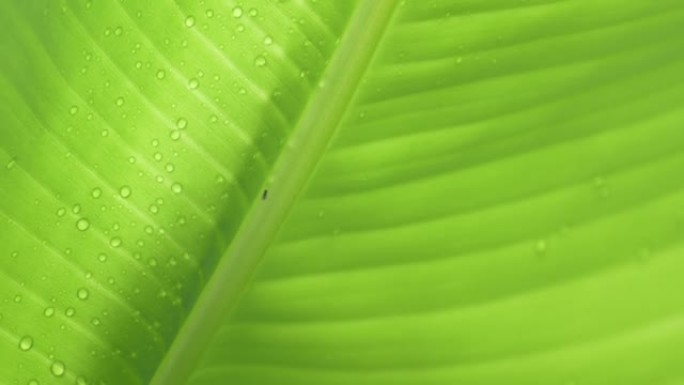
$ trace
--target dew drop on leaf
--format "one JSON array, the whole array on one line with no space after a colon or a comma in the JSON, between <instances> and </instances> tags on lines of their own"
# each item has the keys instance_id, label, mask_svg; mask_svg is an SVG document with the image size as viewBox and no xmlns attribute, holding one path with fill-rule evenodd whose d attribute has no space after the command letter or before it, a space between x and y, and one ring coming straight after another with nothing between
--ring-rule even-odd
<instances>
[{"instance_id":1,"label":"dew drop on leaf","mask_svg":"<svg viewBox=\"0 0 684 385\"><path fill-rule=\"evenodd\" d=\"M110 246L114 248L117 248L121 246L122 242L121 238L117 237L113 237L110 241Z\"/></svg>"},{"instance_id":2,"label":"dew drop on leaf","mask_svg":"<svg viewBox=\"0 0 684 385\"><path fill-rule=\"evenodd\" d=\"M188 87L191 89L197 89L199 86L199 82L197 79L193 78L191 79L190 79L188 83Z\"/></svg>"},{"instance_id":3,"label":"dew drop on leaf","mask_svg":"<svg viewBox=\"0 0 684 385\"><path fill-rule=\"evenodd\" d=\"M243 9L239 6L237 6L232 9L232 15L234 18L238 18L242 17L243 13Z\"/></svg>"},{"instance_id":4,"label":"dew drop on leaf","mask_svg":"<svg viewBox=\"0 0 684 385\"><path fill-rule=\"evenodd\" d=\"M165 170L170 173L172 173L175 169L175 167L173 163L167 163L165 167Z\"/></svg>"},{"instance_id":5,"label":"dew drop on leaf","mask_svg":"<svg viewBox=\"0 0 684 385\"><path fill-rule=\"evenodd\" d=\"M252 17L256 17L258 14L258 10L255 8L251 8L249 11L249 15Z\"/></svg>"},{"instance_id":6,"label":"dew drop on leaf","mask_svg":"<svg viewBox=\"0 0 684 385\"><path fill-rule=\"evenodd\" d=\"M25 336L20 340L19 344L19 348L23 351L28 351L32 348L33 344L33 338L29 336Z\"/></svg>"},{"instance_id":7,"label":"dew drop on leaf","mask_svg":"<svg viewBox=\"0 0 684 385\"><path fill-rule=\"evenodd\" d=\"M115 105L120 107L124 105L125 101L126 100L122 97L118 97L115 102L117 104Z\"/></svg>"},{"instance_id":8,"label":"dew drop on leaf","mask_svg":"<svg viewBox=\"0 0 684 385\"><path fill-rule=\"evenodd\" d=\"M153 204L149 206L149 211L154 214L157 214L159 211L159 209L157 205Z\"/></svg>"},{"instance_id":9,"label":"dew drop on leaf","mask_svg":"<svg viewBox=\"0 0 684 385\"><path fill-rule=\"evenodd\" d=\"M63 362L59 361L54 361L51 365L50 370L53 375L57 377L61 377L65 374L66 370L65 364Z\"/></svg>"},{"instance_id":10,"label":"dew drop on leaf","mask_svg":"<svg viewBox=\"0 0 684 385\"><path fill-rule=\"evenodd\" d=\"M128 186L122 186L120 189L120 196L123 198L129 198L132 192L131 188Z\"/></svg>"},{"instance_id":11,"label":"dew drop on leaf","mask_svg":"<svg viewBox=\"0 0 684 385\"><path fill-rule=\"evenodd\" d=\"M157 79L161 79L160 80L165 78L166 74L165 70L161 69L159 69L156 74Z\"/></svg>"},{"instance_id":12,"label":"dew drop on leaf","mask_svg":"<svg viewBox=\"0 0 684 385\"><path fill-rule=\"evenodd\" d=\"M58 217L63 217L66 213L66 209L64 208L59 208L56 213Z\"/></svg>"},{"instance_id":13,"label":"dew drop on leaf","mask_svg":"<svg viewBox=\"0 0 684 385\"><path fill-rule=\"evenodd\" d=\"M195 20L194 16L190 15L185 20L185 26L189 28L193 27L195 24Z\"/></svg>"},{"instance_id":14,"label":"dew drop on leaf","mask_svg":"<svg viewBox=\"0 0 684 385\"><path fill-rule=\"evenodd\" d=\"M179 194L182 192L182 185L179 183L174 183L173 185L172 183L171 189L174 193Z\"/></svg>"},{"instance_id":15,"label":"dew drop on leaf","mask_svg":"<svg viewBox=\"0 0 684 385\"><path fill-rule=\"evenodd\" d=\"M214 15L214 11L211 9L207 9L206 11L206 15L208 18L212 18Z\"/></svg>"},{"instance_id":16,"label":"dew drop on leaf","mask_svg":"<svg viewBox=\"0 0 684 385\"><path fill-rule=\"evenodd\" d=\"M81 209L81 206L79 204L75 204L72 208L72 211L75 215L76 214L80 213Z\"/></svg>"},{"instance_id":17,"label":"dew drop on leaf","mask_svg":"<svg viewBox=\"0 0 684 385\"><path fill-rule=\"evenodd\" d=\"M98 260L103 263L106 262L107 259L107 255L103 253L100 253L98 256Z\"/></svg>"},{"instance_id":18,"label":"dew drop on leaf","mask_svg":"<svg viewBox=\"0 0 684 385\"><path fill-rule=\"evenodd\" d=\"M76 226L79 231L84 231L88 229L90 225L89 220L85 218L81 218L76 222Z\"/></svg>"},{"instance_id":19,"label":"dew drop on leaf","mask_svg":"<svg viewBox=\"0 0 684 385\"><path fill-rule=\"evenodd\" d=\"M28 385L40 385L38 381L34 379L30 380L29 381L27 384Z\"/></svg>"},{"instance_id":20,"label":"dew drop on leaf","mask_svg":"<svg viewBox=\"0 0 684 385\"><path fill-rule=\"evenodd\" d=\"M75 105L73 106L71 106L69 110L70 115L76 115L78 113L79 109L79 107Z\"/></svg>"},{"instance_id":21,"label":"dew drop on leaf","mask_svg":"<svg viewBox=\"0 0 684 385\"><path fill-rule=\"evenodd\" d=\"M93 324L95 326L99 326L101 323L100 319L96 317L91 320L91 324Z\"/></svg>"},{"instance_id":22,"label":"dew drop on leaf","mask_svg":"<svg viewBox=\"0 0 684 385\"><path fill-rule=\"evenodd\" d=\"M89 291L85 288L79 288L77 291L77 298L84 301L88 299L89 295Z\"/></svg>"},{"instance_id":23,"label":"dew drop on leaf","mask_svg":"<svg viewBox=\"0 0 684 385\"><path fill-rule=\"evenodd\" d=\"M47 307L44 311L43 313L45 317L50 318L54 315L55 311L54 307Z\"/></svg>"},{"instance_id":24,"label":"dew drop on leaf","mask_svg":"<svg viewBox=\"0 0 684 385\"><path fill-rule=\"evenodd\" d=\"M160 152L156 152L153 157L157 161L161 161L163 157L163 156Z\"/></svg>"},{"instance_id":25,"label":"dew drop on leaf","mask_svg":"<svg viewBox=\"0 0 684 385\"><path fill-rule=\"evenodd\" d=\"M14 302L17 303L21 303L22 299L22 296L18 294L14 297Z\"/></svg>"},{"instance_id":26,"label":"dew drop on leaf","mask_svg":"<svg viewBox=\"0 0 684 385\"><path fill-rule=\"evenodd\" d=\"M186 128L187 126L187 120L184 118L179 118L176 123L177 128L182 129Z\"/></svg>"},{"instance_id":27,"label":"dew drop on leaf","mask_svg":"<svg viewBox=\"0 0 684 385\"><path fill-rule=\"evenodd\" d=\"M266 65L267 63L266 59L264 56L260 55L256 57L254 62L257 67L262 67Z\"/></svg>"},{"instance_id":28,"label":"dew drop on leaf","mask_svg":"<svg viewBox=\"0 0 684 385\"><path fill-rule=\"evenodd\" d=\"M68 317L73 317L75 314L75 309L73 307L69 307L65 309L65 315Z\"/></svg>"},{"instance_id":29,"label":"dew drop on leaf","mask_svg":"<svg viewBox=\"0 0 684 385\"><path fill-rule=\"evenodd\" d=\"M273 40L270 36L266 36L263 41L266 46L269 46L273 44Z\"/></svg>"}]
</instances>

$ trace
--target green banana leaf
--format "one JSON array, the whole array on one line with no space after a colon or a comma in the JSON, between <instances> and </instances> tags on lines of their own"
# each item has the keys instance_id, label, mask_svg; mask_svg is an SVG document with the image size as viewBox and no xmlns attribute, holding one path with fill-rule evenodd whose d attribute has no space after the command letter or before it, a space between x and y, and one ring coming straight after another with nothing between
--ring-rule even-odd
<instances>
[{"instance_id":1,"label":"green banana leaf","mask_svg":"<svg viewBox=\"0 0 684 385\"><path fill-rule=\"evenodd\" d=\"M684 66L684 3L679 0L161 0L9 0L0 2L0 364L0 385L90 384L109 385L284 385L438 385L567 385L684 384Z\"/></svg>"}]
</instances>

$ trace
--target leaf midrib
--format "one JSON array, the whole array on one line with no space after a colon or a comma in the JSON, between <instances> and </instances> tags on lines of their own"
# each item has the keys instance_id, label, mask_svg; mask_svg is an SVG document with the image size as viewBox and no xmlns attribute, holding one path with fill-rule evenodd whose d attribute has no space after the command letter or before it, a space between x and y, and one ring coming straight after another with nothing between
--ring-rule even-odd
<instances>
[{"instance_id":1,"label":"leaf midrib","mask_svg":"<svg viewBox=\"0 0 684 385\"><path fill-rule=\"evenodd\" d=\"M268 193L267 199L255 201L231 244L221 257L217 266L150 382L151 385L167 385L184 384L192 372L202 353L225 318L234 307L282 224L308 182L332 138L352 99L396 8L396 0L362 1L352 16L345 32L320 81L319 86L307 103L290 137L263 187Z\"/></svg>"}]
</instances>

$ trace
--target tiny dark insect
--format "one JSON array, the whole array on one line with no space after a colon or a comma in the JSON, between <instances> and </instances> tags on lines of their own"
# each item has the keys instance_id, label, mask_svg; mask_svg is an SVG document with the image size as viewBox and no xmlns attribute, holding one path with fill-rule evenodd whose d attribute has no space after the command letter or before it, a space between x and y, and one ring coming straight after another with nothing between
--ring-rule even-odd
<instances>
[{"instance_id":1,"label":"tiny dark insect","mask_svg":"<svg viewBox=\"0 0 684 385\"><path fill-rule=\"evenodd\" d=\"M264 189L262 193L262 200L266 200L268 195L268 190L266 189Z\"/></svg>"}]
</instances>

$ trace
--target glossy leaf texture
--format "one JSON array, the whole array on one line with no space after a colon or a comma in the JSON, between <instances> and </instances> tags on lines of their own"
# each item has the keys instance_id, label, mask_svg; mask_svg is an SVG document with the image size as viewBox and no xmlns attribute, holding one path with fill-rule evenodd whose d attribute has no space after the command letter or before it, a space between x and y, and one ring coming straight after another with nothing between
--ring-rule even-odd
<instances>
[{"instance_id":1,"label":"glossy leaf texture","mask_svg":"<svg viewBox=\"0 0 684 385\"><path fill-rule=\"evenodd\" d=\"M680 321L684 238L684 61L684 5L677 1L560 0L312 1L73 1L4 2L0 7L3 27L0 96L0 375L0 384L145 384L163 371L170 384L676 384L683 375L684 327ZM244 292L236 309L224 318L206 297L233 299ZM174 362L200 360L192 372L176 374ZM225 279L237 282L227 293L220 292ZM207 314L222 321L216 331L206 318ZM200 340L188 350L177 342ZM336 131L331 139L315 130ZM260 264L253 281L251 264Z\"/></svg>"}]
</instances>

